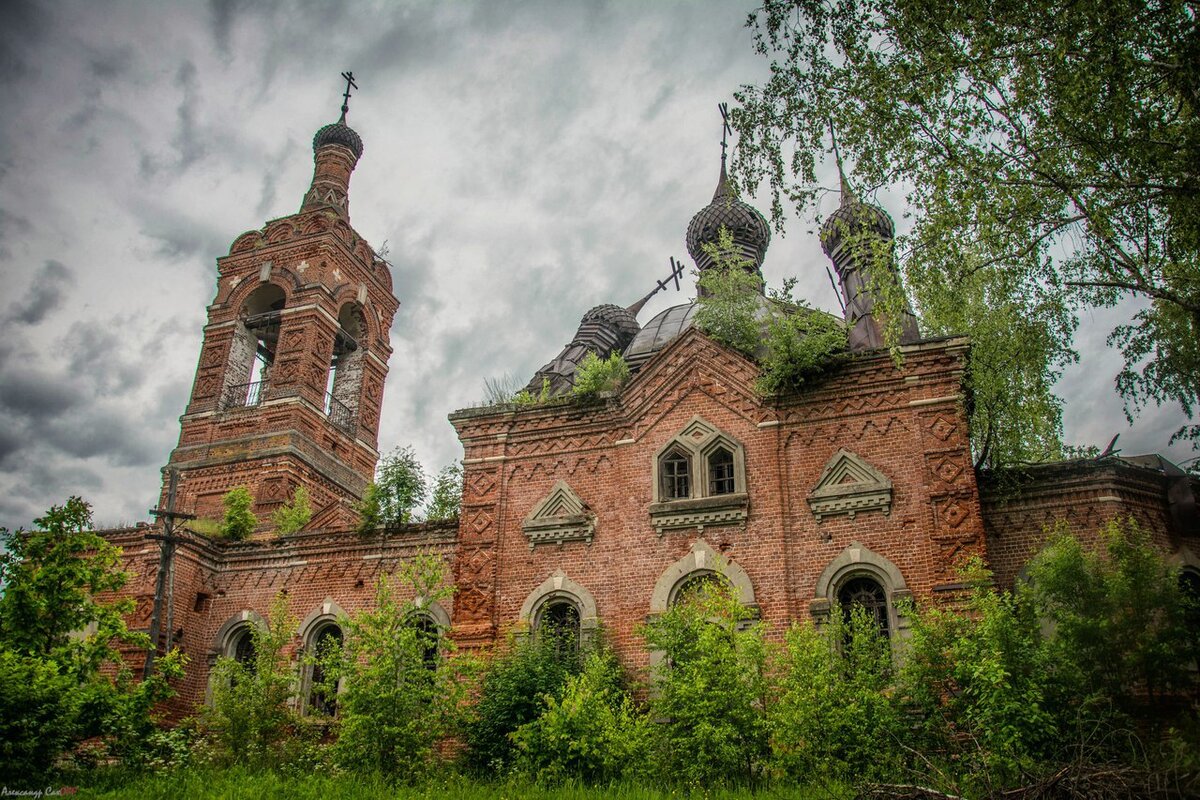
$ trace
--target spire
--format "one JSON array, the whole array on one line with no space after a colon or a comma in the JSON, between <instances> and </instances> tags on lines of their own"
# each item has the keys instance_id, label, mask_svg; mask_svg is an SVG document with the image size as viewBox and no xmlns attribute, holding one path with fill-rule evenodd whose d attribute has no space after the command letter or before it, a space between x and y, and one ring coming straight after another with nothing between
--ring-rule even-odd
<instances>
[{"instance_id":1,"label":"spire","mask_svg":"<svg viewBox=\"0 0 1200 800\"><path fill-rule=\"evenodd\" d=\"M836 136L831 117L829 120L829 126L833 151L840 181L840 206L845 207L860 201L859 200L845 173L837 142Z\"/></svg>"},{"instance_id":2,"label":"spire","mask_svg":"<svg viewBox=\"0 0 1200 800\"><path fill-rule=\"evenodd\" d=\"M705 245L717 243L721 227L725 227L732 235L736 249L747 262L747 270L757 275L761 284L761 264L770 241L770 228L764 217L757 209L738 199L728 175L728 136L731 132L727 103L719 103L718 107L722 117L721 164L719 180L711 202L692 217L687 230L686 242L689 253L701 271L711 268L717 263L704 249Z\"/></svg>"},{"instance_id":3,"label":"spire","mask_svg":"<svg viewBox=\"0 0 1200 800\"><path fill-rule=\"evenodd\" d=\"M340 117L337 122L323 126L314 136L313 145L315 167L312 184L303 201L301 212L323 207L331 208L348 217L348 189L350 177L364 150L361 136L346 124L351 89L358 89L353 73L349 71L341 73L346 83Z\"/></svg>"}]
</instances>

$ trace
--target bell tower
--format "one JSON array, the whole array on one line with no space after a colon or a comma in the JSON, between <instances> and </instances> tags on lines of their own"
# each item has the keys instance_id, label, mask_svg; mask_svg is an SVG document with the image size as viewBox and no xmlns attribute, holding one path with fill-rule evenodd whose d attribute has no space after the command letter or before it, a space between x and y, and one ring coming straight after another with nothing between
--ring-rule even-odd
<instances>
[{"instance_id":1,"label":"bell tower","mask_svg":"<svg viewBox=\"0 0 1200 800\"><path fill-rule=\"evenodd\" d=\"M181 420L181 436L164 471L179 470L179 508L202 517L220 518L224 493L244 485L254 494L260 532L270 530L270 513L290 498L297 485L306 487L314 515L309 527L334 527L354 524L353 505L374 475L381 402L390 354L389 329L398 307L388 265L350 225L348 195L350 176L363 152L362 138L345 123L353 75L346 72L347 88L339 120L318 130L313 140L314 176L298 213L273 220L236 238L228 254L217 259L217 292L209 308L199 362L188 406Z\"/></svg>"}]
</instances>

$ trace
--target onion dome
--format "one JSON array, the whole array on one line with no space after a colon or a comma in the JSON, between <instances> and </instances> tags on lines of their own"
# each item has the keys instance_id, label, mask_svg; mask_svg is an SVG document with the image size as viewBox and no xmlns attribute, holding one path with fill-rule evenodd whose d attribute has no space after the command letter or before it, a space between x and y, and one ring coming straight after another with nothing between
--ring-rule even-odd
<instances>
[{"instance_id":1,"label":"onion dome","mask_svg":"<svg viewBox=\"0 0 1200 800\"><path fill-rule=\"evenodd\" d=\"M861 201L854 192L843 174L841 178L841 204L825 221L821 230L821 241L825 253L830 256L840 243L850 235L872 233L883 239L893 239L895 231L893 220L881 207Z\"/></svg>"},{"instance_id":2,"label":"onion dome","mask_svg":"<svg viewBox=\"0 0 1200 800\"><path fill-rule=\"evenodd\" d=\"M313 149L315 154L321 147L328 145L338 145L348 148L354 155L356 160L361 157L363 150L363 143L361 137L345 123L345 118L344 114L338 122L326 125L318 130L313 139Z\"/></svg>"},{"instance_id":3,"label":"onion dome","mask_svg":"<svg viewBox=\"0 0 1200 800\"><path fill-rule=\"evenodd\" d=\"M556 358L539 369L526 388L533 395L537 396L548 381L549 396L563 395L571 390L575 381L575 372L590 352L603 359L609 357L610 353L623 351L641 330L633 311L613 304L604 304L592 308L583 317L573 339Z\"/></svg>"},{"instance_id":4,"label":"onion dome","mask_svg":"<svg viewBox=\"0 0 1200 800\"><path fill-rule=\"evenodd\" d=\"M700 270L704 270L713 266L715 261L702 249L705 244L715 244L718 240L719 229L723 226L729 230L735 244L742 256L752 261L756 271L760 268L770 241L770 228L764 216L752 206L737 199L729 182L723 156L719 182L711 203L696 214L690 222L687 230L686 243L688 251Z\"/></svg>"}]
</instances>

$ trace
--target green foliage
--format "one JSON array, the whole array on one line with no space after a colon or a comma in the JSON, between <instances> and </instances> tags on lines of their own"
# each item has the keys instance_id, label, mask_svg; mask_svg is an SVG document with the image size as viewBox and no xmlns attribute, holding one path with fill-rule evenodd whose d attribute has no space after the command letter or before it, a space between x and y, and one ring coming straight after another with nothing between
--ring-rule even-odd
<instances>
[{"instance_id":1,"label":"green foliage","mask_svg":"<svg viewBox=\"0 0 1200 800\"><path fill-rule=\"evenodd\" d=\"M1024 297L1024 289L1009 271L981 269L978 256L969 260L930 264L927 258L909 261L909 279L928 336L971 334L969 381L971 400L970 428L975 459L979 465L993 468L1016 463L1055 460L1060 456L1062 403L1052 390L1065 365L1077 359L1067 345L1074 324L1059 297L1040 294Z\"/></svg>"},{"instance_id":2,"label":"green foliage","mask_svg":"<svg viewBox=\"0 0 1200 800\"><path fill-rule=\"evenodd\" d=\"M523 388L511 397L511 402L519 406L528 406L544 404L551 399L551 390L549 378L543 378L542 385L540 391L536 394L531 393L528 388Z\"/></svg>"},{"instance_id":3,"label":"green foliage","mask_svg":"<svg viewBox=\"0 0 1200 800\"><path fill-rule=\"evenodd\" d=\"M91 530L91 508L79 498L70 498L65 505L52 507L29 531L0 529L5 551L0 555L0 582L5 588L0 600L0 774L11 776L14 784L31 785L42 780L62 752L83 739L101 736L100 753L130 754L150 728L152 705L170 694L167 681L182 674L183 657L176 651L157 661L157 672L148 680L135 684L115 645L148 646L147 637L127 630L123 617L134 609L132 601L100 602L95 596L122 589L128 577L120 568L121 552Z\"/></svg>"},{"instance_id":4,"label":"green foliage","mask_svg":"<svg viewBox=\"0 0 1200 800\"><path fill-rule=\"evenodd\" d=\"M427 490L427 478L411 446L396 448L380 462L374 482L368 486L357 509L360 514L359 532L364 534L372 532L382 526L388 527L417 521L417 510L424 501Z\"/></svg>"},{"instance_id":5,"label":"green foliage","mask_svg":"<svg viewBox=\"0 0 1200 800\"><path fill-rule=\"evenodd\" d=\"M1060 721L1051 701L1054 696L1054 666L1042 634L1036 606L1023 595L997 591L990 585L990 576L977 561L968 568L967 579L974 587L963 611L933 609L913 616L911 638L905 650L903 692L921 713L924 752L950 752L961 767L960 773L969 783L1011 785L1047 758L1060 733Z\"/></svg>"},{"instance_id":6,"label":"green foliage","mask_svg":"<svg viewBox=\"0 0 1200 800\"><path fill-rule=\"evenodd\" d=\"M650 706L652 718L662 721L655 727L654 757L658 774L694 788L752 783L760 776L768 755L768 732L765 716L766 681L764 676L766 651L761 624L752 621L751 612L740 604L732 587L715 579L677 603L642 630L649 647L663 655L653 674L654 686Z\"/></svg>"},{"instance_id":7,"label":"green foliage","mask_svg":"<svg viewBox=\"0 0 1200 800\"><path fill-rule=\"evenodd\" d=\"M1200 203L1193 178L1200 137L1196 114L1197 15L1189 3L1092 0L1003 7L977 0L948 7L923 2L767 0L750 18L759 52L771 60L771 76L763 85L742 90L731 119L740 134L734 169L748 188L767 177L773 193L772 216L781 225L785 196L801 215L815 207L821 195L815 154L828 151L831 128L862 186L903 186L915 219L911 232L899 240L908 285L919 288L927 275L941 275L932 288L944 303L931 303L928 293L919 306L950 304L958 289L957 278L983 272L972 292L999 290L962 314L993 338L1005 316L1021 322L1021 337L1038 339L1039 349L1018 361L1021 383L1047 381L1068 359L1078 308L1116 305L1132 297L1148 301L1109 341L1123 348L1127 364L1118 385L1130 405L1177 402L1188 416L1196 408L1200 376ZM1056 419L1043 394L1027 412L1041 415L1030 447L1036 452ZM998 341L992 370L1004 367ZM1200 425L1180 430L1185 437L1200 436ZM1034 356L1049 359L1040 378ZM934 326L956 322L951 314Z\"/></svg>"},{"instance_id":8,"label":"green foliage","mask_svg":"<svg viewBox=\"0 0 1200 800\"><path fill-rule=\"evenodd\" d=\"M774 688L778 698L769 711L772 749L776 767L792 781L807 781L815 778L857 780L889 780L898 775L903 762L897 742L906 740L907 722L894 696L891 642L881 634L875 619L856 607L849 620L844 620L838 609L820 632L811 623L795 624L787 633Z\"/></svg>"},{"instance_id":9,"label":"green foliage","mask_svg":"<svg viewBox=\"0 0 1200 800\"><path fill-rule=\"evenodd\" d=\"M593 352L589 351L576 371L573 393L576 397L594 398L605 392L615 392L629 379L630 373L629 367L620 352L615 351L606 359L601 359Z\"/></svg>"},{"instance_id":10,"label":"green foliage","mask_svg":"<svg viewBox=\"0 0 1200 800\"><path fill-rule=\"evenodd\" d=\"M250 633L254 656L246 665L226 656L219 657L213 669L213 703L203 718L204 726L215 738L217 761L275 769L285 763L285 752L296 723L295 715L288 703L293 687L294 671L284 650L295 637L297 620L289 614L287 596L281 593L273 599L268 622L251 622Z\"/></svg>"},{"instance_id":11,"label":"green foliage","mask_svg":"<svg viewBox=\"0 0 1200 800\"><path fill-rule=\"evenodd\" d=\"M287 535L301 530L311 520L312 512L307 491L303 485L298 485L290 501L277 508L271 517L278 535Z\"/></svg>"},{"instance_id":12,"label":"green foliage","mask_svg":"<svg viewBox=\"0 0 1200 800\"><path fill-rule=\"evenodd\" d=\"M842 321L826 313L812 309L803 301L794 301L790 295L795 283L795 278L786 280L782 292L773 293L774 308L767 320L766 351L761 360L761 371L756 388L759 393L766 395L798 390L808 381L828 370L837 363L839 354L845 351L847 344L847 333Z\"/></svg>"},{"instance_id":13,"label":"green foliage","mask_svg":"<svg viewBox=\"0 0 1200 800\"><path fill-rule=\"evenodd\" d=\"M1134 519L1110 521L1100 532L1099 548L1088 549L1064 527L1057 529L1049 543L1029 565L1030 590L1041 614L1052 624L1049 659L1065 672L1080 704L1111 705L1124 712L1163 722L1168 718L1169 703L1163 703L1163 694L1196 689L1196 674L1192 662L1200 636L1189 624L1189 604L1181 589L1177 569L1169 565Z\"/></svg>"},{"instance_id":14,"label":"green foliage","mask_svg":"<svg viewBox=\"0 0 1200 800\"><path fill-rule=\"evenodd\" d=\"M443 653L451 645L441 630L431 631L414 624L430 602L448 598L452 590L446 583L446 567L440 557L420 554L402 565L399 581L415 599L402 603L389 579L380 577L373 606L344 621L344 648L326 655L327 692L335 692L339 679L345 686L339 697L339 735L332 752L340 766L363 773L384 775L391 779L416 780L427 776L435 762L437 744L456 726L464 689L459 673L460 664L444 658L427 660L427 652Z\"/></svg>"},{"instance_id":15,"label":"green foliage","mask_svg":"<svg viewBox=\"0 0 1200 800\"><path fill-rule=\"evenodd\" d=\"M219 531L221 536L234 541L243 540L252 535L259 522L252 511L254 499L247 487L239 486L226 493L223 499L225 511Z\"/></svg>"},{"instance_id":16,"label":"green foliage","mask_svg":"<svg viewBox=\"0 0 1200 800\"><path fill-rule=\"evenodd\" d=\"M477 701L465 728L466 751L464 761L468 769L479 775L506 775L512 770L519 754L511 737L520 727L538 718L548 698L560 701L568 678L579 673L581 666L579 655L552 636L539 635L509 641L505 649L494 652L484 669Z\"/></svg>"},{"instance_id":17,"label":"green foliage","mask_svg":"<svg viewBox=\"0 0 1200 800\"><path fill-rule=\"evenodd\" d=\"M455 462L443 468L435 477L433 488L425 513L426 518L430 520L449 520L459 517L463 487L463 469L461 463Z\"/></svg>"},{"instance_id":18,"label":"green foliage","mask_svg":"<svg viewBox=\"0 0 1200 800\"><path fill-rule=\"evenodd\" d=\"M753 262L741 255L733 240L732 233L724 226L720 227L717 242L703 245L705 252L717 263L701 273L697 283L699 289L694 324L716 341L753 358L761 348L762 334L759 318L763 311L762 287L761 278L752 272Z\"/></svg>"},{"instance_id":19,"label":"green foliage","mask_svg":"<svg viewBox=\"0 0 1200 800\"><path fill-rule=\"evenodd\" d=\"M518 752L517 771L542 785L576 781L592 785L608 785L644 772L652 724L648 717L638 712L629 696L623 689L620 665L611 651L598 649L586 655L581 673L567 677L560 699L548 694L544 697L545 707L536 719L519 727L511 736Z\"/></svg>"}]
</instances>

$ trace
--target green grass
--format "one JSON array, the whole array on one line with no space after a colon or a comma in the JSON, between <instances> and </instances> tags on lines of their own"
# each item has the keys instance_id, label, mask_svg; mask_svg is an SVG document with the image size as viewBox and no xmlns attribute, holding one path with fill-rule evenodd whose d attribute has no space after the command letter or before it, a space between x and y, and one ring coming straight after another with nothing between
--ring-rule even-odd
<instances>
[{"instance_id":1,"label":"green grass","mask_svg":"<svg viewBox=\"0 0 1200 800\"><path fill-rule=\"evenodd\" d=\"M850 795L836 787L774 787L756 792L745 790L721 790L694 792L630 785L596 788L574 786L540 787L513 782L491 783L451 777L412 787L391 787L383 779L353 775L331 776L318 774L286 778L275 773L233 769L188 770L140 776L122 783L114 776L95 787L80 787L77 798L159 800L353 800L392 798L396 800L617 800L664 800L689 796L725 800L760 798L767 800L826 800Z\"/></svg>"}]
</instances>

